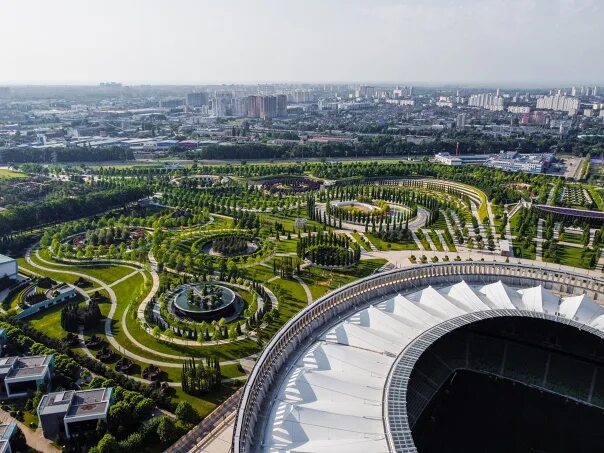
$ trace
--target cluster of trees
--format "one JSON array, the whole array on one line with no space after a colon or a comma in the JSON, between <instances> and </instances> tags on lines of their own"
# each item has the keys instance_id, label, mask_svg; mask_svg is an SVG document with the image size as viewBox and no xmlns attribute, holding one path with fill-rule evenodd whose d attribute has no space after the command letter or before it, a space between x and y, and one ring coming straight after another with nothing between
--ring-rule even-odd
<instances>
[{"instance_id":1,"label":"cluster of trees","mask_svg":"<svg viewBox=\"0 0 604 453\"><path fill-rule=\"evenodd\" d=\"M332 266L348 266L356 263L360 260L361 252L359 244L350 240L348 236L323 232L315 235L311 234L298 240L297 245L297 256L301 259L308 258L312 262L319 265Z\"/></svg>"},{"instance_id":2,"label":"cluster of trees","mask_svg":"<svg viewBox=\"0 0 604 453\"><path fill-rule=\"evenodd\" d=\"M216 357L207 357L204 364L203 358L196 360L193 358L184 362L181 371L181 382L183 391L189 394L198 396L203 395L213 390L217 389L221 386L222 378L219 359Z\"/></svg>"},{"instance_id":3,"label":"cluster of trees","mask_svg":"<svg viewBox=\"0 0 604 453\"><path fill-rule=\"evenodd\" d=\"M77 304L70 304L63 307L61 311L61 317L60 322L63 329L70 332L76 332L81 325L85 329L89 329L97 326L102 317L101 311L97 302L91 299L84 307Z\"/></svg>"},{"instance_id":4,"label":"cluster of trees","mask_svg":"<svg viewBox=\"0 0 604 453\"><path fill-rule=\"evenodd\" d=\"M137 200L149 194L147 188L133 186L101 190L83 195L50 199L39 203L15 206L0 212L0 236L7 235L16 231L30 229L55 222L69 220L99 213Z\"/></svg>"},{"instance_id":5,"label":"cluster of trees","mask_svg":"<svg viewBox=\"0 0 604 453\"><path fill-rule=\"evenodd\" d=\"M86 239L92 246L103 245L109 245L117 243L126 242L130 237L130 230L126 225L119 225L114 226L110 226L107 228L102 228L86 231Z\"/></svg>"},{"instance_id":6,"label":"cluster of trees","mask_svg":"<svg viewBox=\"0 0 604 453\"><path fill-rule=\"evenodd\" d=\"M245 237L237 236L225 236L214 239L212 243L212 247L214 251L224 256L229 256L240 255L246 253L248 249L248 245L249 239Z\"/></svg>"},{"instance_id":7,"label":"cluster of trees","mask_svg":"<svg viewBox=\"0 0 604 453\"><path fill-rule=\"evenodd\" d=\"M282 278L291 278L295 271L299 274L300 268L299 260L298 259L294 265L294 258L290 256L283 256L279 257L275 257L273 260L273 274L278 275Z\"/></svg>"},{"instance_id":8,"label":"cluster of trees","mask_svg":"<svg viewBox=\"0 0 604 453\"><path fill-rule=\"evenodd\" d=\"M413 237L411 231L407 228L402 229L390 230L384 230L373 233L376 237L384 241L389 242L408 242L413 241Z\"/></svg>"},{"instance_id":9,"label":"cluster of trees","mask_svg":"<svg viewBox=\"0 0 604 453\"><path fill-rule=\"evenodd\" d=\"M259 229L261 225L258 215L252 212L248 211L240 211L235 219L235 227L242 229Z\"/></svg>"},{"instance_id":10,"label":"cluster of trees","mask_svg":"<svg viewBox=\"0 0 604 453\"><path fill-rule=\"evenodd\" d=\"M45 163L68 162L96 162L111 161L134 160L133 152L129 149L118 146L106 148L86 148L78 147L45 149L31 148L6 148L0 149L0 162L5 163Z\"/></svg>"},{"instance_id":11,"label":"cluster of trees","mask_svg":"<svg viewBox=\"0 0 604 453\"><path fill-rule=\"evenodd\" d=\"M186 153L189 158L210 159L237 159L242 160L265 159L318 158L356 157L367 156L411 156L432 155L438 152L445 152L456 153L457 142L465 154L496 153L502 150L507 151L517 150L521 152L534 153L551 151L552 147L567 148L571 151L581 152L580 141L576 140L567 143L555 137L524 137L521 141L516 138L498 137L493 137L482 135L469 136L465 134L458 134L453 137L435 137L435 141L426 141L422 143L415 143L401 140L398 136L383 135L359 136L356 142L349 142L321 144L302 144L290 143L277 146L257 144L217 145Z\"/></svg>"},{"instance_id":12,"label":"cluster of trees","mask_svg":"<svg viewBox=\"0 0 604 453\"><path fill-rule=\"evenodd\" d=\"M11 323L0 321L0 328L6 329L8 338L7 349L7 355L38 354L52 354L55 358L55 370L53 383L66 389L76 388L77 380L81 377L81 372L87 373L89 372L101 376L126 389L134 391L154 400L159 405L169 410L173 408L170 398L154 389L108 367L96 360L73 350L61 340L49 337L28 324L11 319Z\"/></svg>"}]
</instances>

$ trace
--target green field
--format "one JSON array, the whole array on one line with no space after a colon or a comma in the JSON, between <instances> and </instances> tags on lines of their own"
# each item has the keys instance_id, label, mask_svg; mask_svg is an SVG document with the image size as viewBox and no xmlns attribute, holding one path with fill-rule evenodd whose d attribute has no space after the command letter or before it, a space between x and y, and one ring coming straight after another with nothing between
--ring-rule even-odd
<instances>
[{"instance_id":1,"label":"green field","mask_svg":"<svg viewBox=\"0 0 604 453\"><path fill-rule=\"evenodd\" d=\"M27 176L26 174L21 172L10 170L6 168L0 168L0 179L13 179L26 178Z\"/></svg>"},{"instance_id":2,"label":"green field","mask_svg":"<svg viewBox=\"0 0 604 453\"><path fill-rule=\"evenodd\" d=\"M371 243L380 251L386 251L391 250L396 251L415 250L419 250L417 244L412 240L401 242L388 242L381 239L370 233L367 233L366 236Z\"/></svg>"}]
</instances>

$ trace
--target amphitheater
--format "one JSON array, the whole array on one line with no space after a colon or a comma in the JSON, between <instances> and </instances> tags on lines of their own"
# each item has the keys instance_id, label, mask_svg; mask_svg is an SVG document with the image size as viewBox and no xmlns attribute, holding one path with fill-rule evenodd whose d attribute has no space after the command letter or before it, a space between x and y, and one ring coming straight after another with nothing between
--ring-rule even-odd
<instances>
[{"instance_id":1,"label":"amphitheater","mask_svg":"<svg viewBox=\"0 0 604 453\"><path fill-rule=\"evenodd\" d=\"M531 443L531 451L569 451L563 441L542 440L538 435L540 423L558 427L546 411L539 413L539 405L548 398L560 398L547 404L561 404L566 415L577 420L581 415L569 416L573 410L583 410L581 442L574 451L596 451L603 439L583 433L604 414L604 308L596 302L604 299L604 280L583 274L513 263L440 263L379 274L355 282L323 297L290 320L265 348L246 385L234 425L233 452L282 451L341 452L504 451L513 447L486 448L503 440L509 423ZM501 411L489 409L488 417L481 411L475 419L477 433L485 426L495 434L476 435L482 449L472 449L472 440L448 438L452 433L434 433L435 420L446 418L448 404L473 399L465 394L460 401L456 386L464 383L477 391L497 384L508 392L511 405L519 388L535 390L536 413L507 414L502 404ZM448 427L457 431L460 418L454 411ZM489 399L477 393L474 403ZM518 401L530 401L525 394Z\"/></svg>"}]
</instances>

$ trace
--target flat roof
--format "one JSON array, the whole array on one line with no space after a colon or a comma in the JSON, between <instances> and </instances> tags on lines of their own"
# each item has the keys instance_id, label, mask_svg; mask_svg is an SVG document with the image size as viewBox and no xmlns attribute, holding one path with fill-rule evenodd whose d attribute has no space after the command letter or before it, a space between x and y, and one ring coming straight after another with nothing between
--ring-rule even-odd
<instances>
[{"instance_id":1,"label":"flat roof","mask_svg":"<svg viewBox=\"0 0 604 453\"><path fill-rule=\"evenodd\" d=\"M110 404L113 388L110 387L75 391L74 390L50 393L43 396L38 407L38 415L60 414L64 414L67 421L85 416L102 416L106 415Z\"/></svg>"},{"instance_id":2,"label":"flat roof","mask_svg":"<svg viewBox=\"0 0 604 453\"><path fill-rule=\"evenodd\" d=\"M9 257L5 255L0 254L0 264L11 262L15 262L16 260L13 258Z\"/></svg>"},{"instance_id":3,"label":"flat roof","mask_svg":"<svg viewBox=\"0 0 604 453\"><path fill-rule=\"evenodd\" d=\"M18 357L9 357L5 359L0 359L0 373L1 375L3 370L6 375L5 380L13 380L25 377L32 377L43 376L47 371L50 363L52 359L52 355L42 355L40 356Z\"/></svg>"}]
</instances>

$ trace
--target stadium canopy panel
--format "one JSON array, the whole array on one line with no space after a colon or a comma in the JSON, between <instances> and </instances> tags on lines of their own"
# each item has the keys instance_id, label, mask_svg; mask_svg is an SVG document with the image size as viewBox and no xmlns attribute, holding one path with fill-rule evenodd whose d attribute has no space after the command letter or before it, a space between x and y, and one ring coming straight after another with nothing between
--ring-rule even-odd
<instances>
[{"instance_id":1,"label":"stadium canopy panel","mask_svg":"<svg viewBox=\"0 0 604 453\"><path fill-rule=\"evenodd\" d=\"M416 452L411 429L434 394L455 368L471 369L498 374L501 363L489 367L488 360L469 363L468 357L457 357L467 351L465 346L451 349L450 361L431 368L437 375L410 381L415 365L430 346L446 335L472 324L499 318L526 318L537 322L546 320L579 329L600 338L604 337L604 309L593 298L603 297L604 282L587 280L581 275L551 275L551 271L528 270L524 279L519 277L523 270L511 265L490 265L489 274L477 275L471 271L487 270L483 264L464 268L449 264L459 278L442 278L447 272L444 266L427 266L425 271L430 278L418 278L422 271L394 271L385 275L355 282L341 293L355 295L341 298L348 301L347 311L330 315L320 309L330 296L318 301L287 324L263 353L247 385L237 418L234 437L234 451L256 451L401 452ZM414 281L407 291L388 291L387 279L399 283L404 276ZM575 398L587 403L600 405L593 390ZM304 335L294 335L296 322L305 321ZM282 345L277 360L267 360ZM353 298L364 294L363 304ZM260 383L261 372L270 377ZM545 386L545 391L561 391ZM245 428L254 425L244 436ZM319 315L313 322L313 311ZM451 337L451 345L455 346L455 338ZM488 357L491 351L481 351Z\"/></svg>"}]
</instances>

